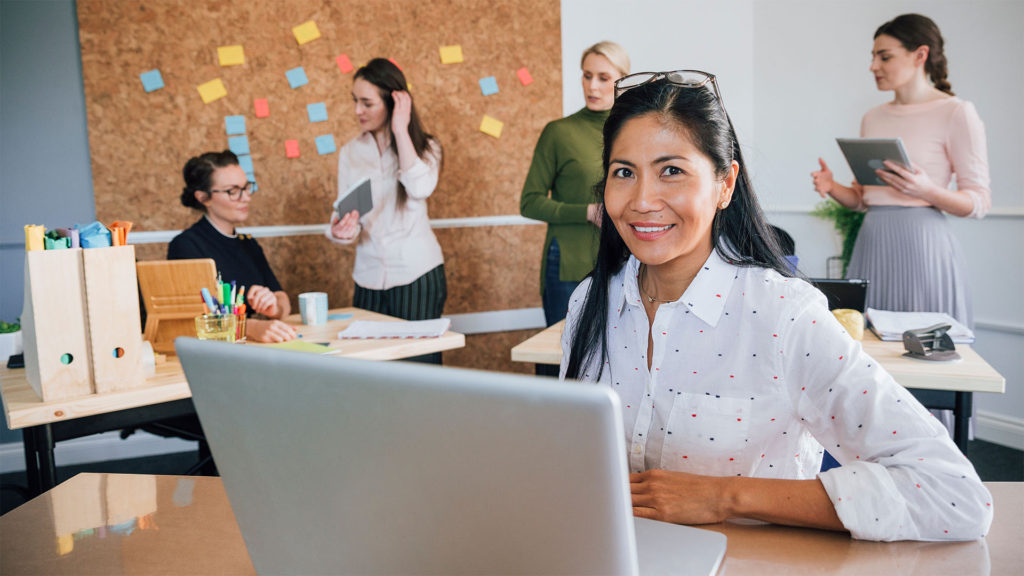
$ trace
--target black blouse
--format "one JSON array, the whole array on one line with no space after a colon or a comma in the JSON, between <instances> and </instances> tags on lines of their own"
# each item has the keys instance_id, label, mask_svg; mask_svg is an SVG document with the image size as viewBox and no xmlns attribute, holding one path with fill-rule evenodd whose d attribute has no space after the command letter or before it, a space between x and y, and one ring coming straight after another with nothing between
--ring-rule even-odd
<instances>
[{"instance_id":1,"label":"black blouse","mask_svg":"<svg viewBox=\"0 0 1024 576\"><path fill-rule=\"evenodd\" d=\"M262 285L275 292L282 289L257 241L249 235L239 234L235 237L226 236L217 230L204 215L193 225L171 240L168 247L167 260L186 259L213 258L222 281L229 283L234 280L239 288L245 286L247 291L252 285Z\"/></svg>"}]
</instances>

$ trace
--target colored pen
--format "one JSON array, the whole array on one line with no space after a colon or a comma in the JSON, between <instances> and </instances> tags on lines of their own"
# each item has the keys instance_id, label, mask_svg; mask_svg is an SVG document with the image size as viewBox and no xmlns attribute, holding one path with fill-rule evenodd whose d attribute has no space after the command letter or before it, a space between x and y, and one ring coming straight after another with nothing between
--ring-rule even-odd
<instances>
[{"instance_id":1,"label":"colored pen","mask_svg":"<svg viewBox=\"0 0 1024 576\"><path fill-rule=\"evenodd\" d=\"M207 288L203 287L201 290L201 294L206 305L209 309L211 313L216 313L219 309L219 305L216 301L212 296Z\"/></svg>"}]
</instances>

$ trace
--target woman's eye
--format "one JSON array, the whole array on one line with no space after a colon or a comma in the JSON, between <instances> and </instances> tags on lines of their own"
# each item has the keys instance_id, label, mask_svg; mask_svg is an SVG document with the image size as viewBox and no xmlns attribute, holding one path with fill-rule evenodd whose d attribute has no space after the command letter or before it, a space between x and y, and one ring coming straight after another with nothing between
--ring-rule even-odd
<instances>
[{"instance_id":1,"label":"woman's eye","mask_svg":"<svg viewBox=\"0 0 1024 576\"><path fill-rule=\"evenodd\" d=\"M633 172L629 168L623 167L614 170L612 174L614 178L630 178L633 176Z\"/></svg>"},{"instance_id":2,"label":"woman's eye","mask_svg":"<svg viewBox=\"0 0 1024 576\"><path fill-rule=\"evenodd\" d=\"M666 166L663 170L662 175L667 176L673 176L686 174L683 170L675 166Z\"/></svg>"}]
</instances>

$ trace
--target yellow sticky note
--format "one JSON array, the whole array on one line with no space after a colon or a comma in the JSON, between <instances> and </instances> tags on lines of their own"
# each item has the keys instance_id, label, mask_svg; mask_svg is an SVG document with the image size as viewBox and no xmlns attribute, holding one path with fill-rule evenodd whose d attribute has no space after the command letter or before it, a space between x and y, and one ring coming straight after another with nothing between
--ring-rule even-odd
<instances>
[{"instance_id":1,"label":"yellow sticky note","mask_svg":"<svg viewBox=\"0 0 1024 576\"><path fill-rule=\"evenodd\" d=\"M484 114L479 130L495 138L500 138L503 127L503 122Z\"/></svg>"},{"instance_id":2,"label":"yellow sticky note","mask_svg":"<svg viewBox=\"0 0 1024 576\"><path fill-rule=\"evenodd\" d=\"M218 47L219 66L231 66L245 64L243 45L234 45L232 46L226 46Z\"/></svg>"},{"instance_id":3,"label":"yellow sticky note","mask_svg":"<svg viewBox=\"0 0 1024 576\"><path fill-rule=\"evenodd\" d=\"M24 225L25 235L25 241L26 251L41 250L45 250L44 241L45 227L41 225Z\"/></svg>"},{"instance_id":4,"label":"yellow sticky note","mask_svg":"<svg viewBox=\"0 0 1024 576\"><path fill-rule=\"evenodd\" d=\"M226 90L221 79L217 77L217 79L207 82L198 86L197 88L204 103L207 104L223 97L227 94Z\"/></svg>"},{"instance_id":5,"label":"yellow sticky note","mask_svg":"<svg viewBox=\"0 0 1024 576\"><path fill-rule=\"evenodd\" d=\"M297 26L293 27L292 31L299 45L303 45L320 37L321 35L315 22L311 20Z\"/></svg>"},{"instance_id":6,"label":"yellow sticky note","mask_svg":"<svg viewBox=\"0 0 1024 576\"><path fill-rule=\"evenodd\" d=\"M463 55L461 45L454 45L452 46L444 46L440 47L440 56L442 64L446 64L459 63L463 62Z\"/></svg>"}]
</instances>

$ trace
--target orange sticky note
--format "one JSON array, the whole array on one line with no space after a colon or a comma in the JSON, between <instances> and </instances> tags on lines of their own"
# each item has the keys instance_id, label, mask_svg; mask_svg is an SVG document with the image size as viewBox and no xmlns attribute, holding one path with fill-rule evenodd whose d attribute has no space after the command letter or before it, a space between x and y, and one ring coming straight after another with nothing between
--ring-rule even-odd
<instances>
[{"instance_id":1,"label":"orange sticky note","mask_svg":"<svg viewBox=\"0 0 1024 576\"><path fill-rule=\"evenodd\" d=\"M464 61L461 45L454 45L450 46L441 46L439 49L441 62L444 64L460 63Z\"/></svg>"},{"instance_id":2,"label":"orange sticky note","mask_svg":"<svg viewBox=\"0 0 1024 576\"><path fill-rule=\"evenodd\" d=\"M522 84L522 85L526 86L532 83L533 79L527 68L524 67L516 71L517 76Z\"/></svg>"},{"instance_id":3,"label":"orange sticky note","mask_svg":"<svg viewBox=\"0 0 1024 576\"><path fill-rule=\"evenodd\" d=\"M299 45L303 45L321 37L320 32L315 22L311 20L292 28L293 33Z\"/></svg>"},{"instance_id":4,"label":"orange sticky note","mask_svg":"<svg viewBox=\"0 0 1024 576\"><path fill-rule=\"evenodd\" d=\"M404 71L401 66L397 63L395 59L391 58L388 58L388 61L395 65L400 71Z\"/></svg>"},{"instance_id":5,"label":"orange sticky note","mask_svg":"<svg viewBox=\"0 0 1024 576\"><path fill-rule=\"evenodd\" d=\"M269 108L268 101L266 98L254 99L255 116L258 118L264 118L269 116Z\"/></svg>"},{"instance_id":6,"label":"orange sticky note","mask_svg":"<svg viewBox=\"0 0 1024 576\"><path fill-rule=\"evenodd\" d=\"M296 158L300 157L299 144L298 140L286 140L285 145L287 158Z\"/></svg>"},{"instance_id":7,"label":"orange sticky note","mask_svg":"<svg viewBox=\"0 0 1024 576\"><path fill-rule=\"evenodd\" d=\"M487 115L484 115L479 128L480 131L495 138L500 138L503 127L503 122Z\"/></svg>"},{"instance_id":8,"label":"orange sticky note","mask_svg":"<svg viewBox=\"0 0 1024 576\"><path fill-rule=\"evenodd\" d=\"M218 78L197 86L197 89L204 103L207 104L226 96L227 92L221 79Z\"/></svg>"},{"instance_id":9,"label":"orange sticky note","mask_svg":"<svg viewBox=\"0 0 1024 576\"><path fill-rule=\"evenodd\" d=\"M220 66L231 66L245 64L243 45L233 45L231 46L226 46L218 47L218 56Z\"/></svg>"},{"instance_id":10,"label":"orange sticky note","mask_svg":"<svg viewBox=\"0 0 1024 576\"><path fill-rule=\"evenodd\" d=\"M354 68L347 54L342 54L336 57L336 62L342 74L345 74L354 70Z\"/></svg>"}]
</instances>

